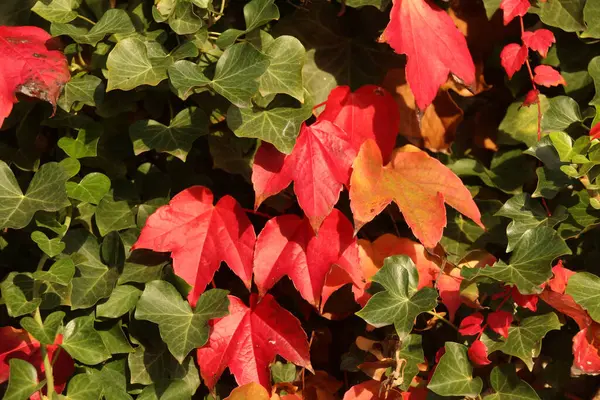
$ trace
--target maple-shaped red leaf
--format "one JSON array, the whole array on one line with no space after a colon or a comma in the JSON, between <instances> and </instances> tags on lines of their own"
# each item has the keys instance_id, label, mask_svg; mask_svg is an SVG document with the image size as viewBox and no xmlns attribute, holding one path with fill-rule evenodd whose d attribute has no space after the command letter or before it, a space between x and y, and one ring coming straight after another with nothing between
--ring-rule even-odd
<instances>
[{"instance_id":1,"label":"maple-shaped red leaf","mask_svg":"<svg viewBox=\"0 0 600 400\"><path fill-rule=\"evenodd\" d=\"M375 380L369 380L353 386L344 394L343 400L404 400L403 396L399 391L395 390L386 391L385 386L383 386L382 382Z\"/></svg>"},{"instance_id":2,"label":"maple-shaped red leaf","mask_svg":"<svg viewBox=\"0 0 600 400\"><path fill-rule=\"evenodd\" d=\"M549 49L556 40L554 34L550 30L542 28L532 32L530 31L523 32L522 36L522 40L525 46L532 50L536 51L544 58L546 57Z\"/></svg>"},{"instance_id":3,"label":"maple-shaped red leaf","mask_svg":"<svg viewBox=\"0 0 600 400\"><path fill-rule=\"evenodd\" d=\"M558 260L560 261L552 268L553 278L549 280L548 284L551 290L558 293L564 293L566 289L567 283L570 277L575 274L575 272L563 266L562 260Z\"/></svg>"},{"instance_id":4,"label":"maple-shaped red leaf","mask_svg":"<svg viewBox=\"0 0 600 400\"><path fill-rule=\"evenodd\" d=\"M489 364L492 362L488 358L487 346L481 340L477 339L471 345L468 350L468 356L471 361L477 366L484 366Z\"/></svg>"},{"instance_id":5,"label":"maple-shaped red leaf","mask_svg":"<svg viewBox=\"0 0 600 400\"><path fill-rule=\"evenodd\" d=\"M538 65L534 70L534 81L536 84L548 87L562 85L566 86L566 82L562 76L557 70L550 66L546 65Z\"/></svg>"},{"instance_id":6,"label":"maple-shaped red leaf","mask_svg":"<svg viewBox=\"0 0 600 400\"><path fill-rule=\"evenodd\" d=\"M388 160L395 146L400 118L398 107L392 95L379 86L371 85L364 85L353 93L348 86L338 86L331 91L327 99L324 110L319 116L319 120L328 120L344 130L349 136L349 140L357 153L364 141L368 139L374 139L381 149L384 160Z\"/></svg>"},{"instance_id":7,"label":"maple-shaped red leaf","mask_svg":"<svg viewBox=\"0 0 600 400\"><path fill-rule=\"evenodd\" d=\"M276 355L280 355L288 361L312 371L307 338L298 319L279 305L271 295L267 294L256 304L256 294L250 297L251 307L247 307L238 297L230 296L229 315L210 321L211 329L208 344L197 350L197 358L203 380L211 391L226 367L232 372L239 386L256 381L266 388L270 389L270 376L269 365L274 359Z\"/></svg>"},{"instance_id":8,"label":"maple-shaped red leaf","mask_svg":"<svg viewBox=\"0 0 600 400\"><path fill-rule=\"evenodd\" d=\"M17 92L49 102L55 107L58 98L63 87L70 78L70 74L66 58L62 52L55 50L50 50L46 44L53 37L41 28L30 26L13 27L7 26L0 26L0 57L2 61L0 65L0 128L5 118L9 116L14 103L18 101L15 95Z\"/></svg>"},{"instance_id":9,"label":"maple-shaped red leaf","mask_svg":"<svg viewBox=\"0 0 600 400\"><path fill-rule=\"evenodd\" d=\"M500 310L490 313L487 317L487 323L490 328L497 333L506 338L508 338L509 328L513 320L513 314L506 311Z\"/></svg>"},{"instance_id":10,"label":"maple-shaped red leaf","mask_svg":"<svg viewBox=\"0 0 600 400\"><path fill-rule=\"evenodd\" d=\"M594 324L593 326L583 329L574 336L572 349L574 357L573 368L577 374L585 374L596 375L600 374L600 352L598 344L600 341L600 324Z\"/></svg>"},{"instance_id":11,"label":"maple-shaped red leaf","mask_svg":"<svg viewBox=\"0 0 600 400\"><path fill-rule=\"evenodd\" d=\"M501 64L505 70L510 80L516 72L521 69L526 60L528 54L528 50L526 46L522 46L515 43L512 43L505 46L502 51L500 55L501 60Z\"/></svg>"},{"instance_id":12,"label":"maple-shaped red leaf","mask_svg":"<svg viewBox=\"0 0 600 400\"><path fill-rule=\"evenodd\" d=\"M483 330L482 325L484 318L482 314L477 312L464 318L461 322L459 328L459 334L466 336L478 335Z\"/></svg>"},{"instance_id":13,"label":"maple-shaped red leaf","mask_svg":"<svg viewBox=\"0 0 600 400\"><path fill-rule=\"evenodd\" d=\"M390 21L385 30L381 39L388 43L396 52L407 55L406 79L415 97L416 103L420 110L424 110L431 104L437 93L439 88L448 78L450 72L461 80L467 86L475 83L475 67L467 46L466 38L461 34L448 14L429 0L394 0L390 15Z\"/></svg>"},{"instance_id":14,"label":"maple-shaped red leaf","mask_svg":"<svg viewBox=\"0 0 600 400\"><path fill-rule=\"evenodd\" d=\"M354 162L350 185L350 201L355 223L355 231L378 215L392 200L397 204L403 214L405 220L415 235L425 247L432 248L440 241L446 222L445 202L483 227L480 218L480 213L469 191L455 174L440 162L421 151L408 151L396 150L392 156L390 163L384 166L380 150L375 142L369 138L362 146Z\"/></svg>"},{"instance_id":15,"label":"maple-shaped red leaf","mask_svg":"<svg viewBox=\"0 0 600 400\"><path fill-rule=\"evenodd\" d=\"M504 22L505 26L512 21L515 17L520 16L524 16L529 9L531 5L529 0L502 0L499 7L503 10Z\"/></svg>"},{"instance_id":16,"label":"maple-shaped red leaf","mask_svg":"<svg viewBox=\"0 0 600 400\"><path fill-rule=\"evenodd\" d=\"M261 296L265 293L283 277L287 275L291 280L303 298L316 307L319 306L326 277L334 264L343 269L354 284L359 285L364 281L358 258L358 249L351 222L338 210L334 209L331 214L327 217L316 235L307 218L301 218L295 215L288 215L278 216L268 221L258 237L255 250L254 265L255 282Z\"/></svg>"},{"instance_id":17,"label":"maple-shaped red leaf","mask_svg":"<svg viewBox=\"0 0 600 400\"><path fill-rule=\"evenodd\" d=\"M9 360L15 358L27 361L35 367L38 373L38 378L41 382L45 377L43 359L41 351L41 344L24 330L10 327L0 327L0 385L9 379ZM55 391L60 394L65 387L68 379L74 372L74 360L64 351L58 352L59 346L62 342L62 335L57 335L54 345L46 346L47 353L50 360L54 366L53 370L54 374ZM34 400L40 399L39 393L37 392L30 397ZM55 354L58 354L58 358L54 360Z\"/></svg>"},{"instance_id":18,"label":"maple-shaped red leaf","mask_svg":"<svg viewBox=\"0 0 600 400\"><path fill-rule=\"evenodd\" d=\"M234 273L243 281L247 288L251 286L253 253L256 237L253 226L236 200L229 196L222 197L213 207L213 195L209 189L201 186L194 186L181 192L171 199L169 204L161 207L148 218L139 238L132 248L137 249L143 248L161 252L172 252L174 272L193 287L187 298L193 306L219 267L221 261L225 261Z\"/></svg>"},{"instance_id":19,"label":"maple-shaped red leaf","mask_svg":"<svg viewBox=\"0 0 600 400\"><path fill-rule=\"evenodd\" d=\"M331 212L338 199L343 186L348 182L352 163L357 154L349 140L348 134L338 126L327 120L321 120L309 126L303 124L299 135L291 154L284 157L272 146L263 143L255 155L252 177L256 197L255 208L259 206L264 199L277 193L284 189L293 181L296 195L300 206L309 219L314 230L317 231L323 221Z\"/></svg>"},{"instance_id":20,"label":"maple-shaped red leaf","mask_svg":"<svg viewBox=\"0 0 600 400\"><path fill-rule=\"evenodd\" d=\"M536 89L531 89L526 95L522 104L522 107L528 107L533 104L537 104L539 101L539 91Z\"/></svg>"},{"instance_id":21,"label":"maple-shaped red leaf","mask_svg":"<svg viewBox=\"0 0 600 400\"><path fill-rule=\"evenodd\" d=\"M520 293L516 287L512 287L510 293L514 301L517 305L521 307L526 308L534 312L537 310L538 295L524 295Z\"/></svg>"}]
</instances>

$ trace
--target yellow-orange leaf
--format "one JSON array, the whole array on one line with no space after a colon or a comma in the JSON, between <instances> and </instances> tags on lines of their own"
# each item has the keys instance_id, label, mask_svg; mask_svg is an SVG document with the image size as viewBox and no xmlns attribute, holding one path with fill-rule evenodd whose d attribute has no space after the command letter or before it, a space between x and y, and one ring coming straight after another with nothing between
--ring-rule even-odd
<instances>
[{"instance_id":1,"label":"yellow-orange leaf","mask_svg":"<svg viewBox=\"0 0 600 400\"><path fill-rule=\"evenodd\" d=\"M225 400L270 400L270 396L266 389L263 386L256 382L252 382L236 388L235 388Z\"/></svg>"},{"instance_id":2,"label":"yellow-orange leaf","mask_svg":"<svg viewBox=\"0 0 600 400\"><path fill-rule=\"evenodd\" d=\"M468 190L454 173L441 163L424 152L409 152L397 151L392 155L390 163L383 167L381 153L375 141L367 140L362 146L353 164L353 171L350 183L350 201L355 223L355 231L378 215L392 200L396 203L414 234L425 247L432 248L440 241L446 222L445 202L483 227L479 211Z\"/></svg>"}]
</instances>

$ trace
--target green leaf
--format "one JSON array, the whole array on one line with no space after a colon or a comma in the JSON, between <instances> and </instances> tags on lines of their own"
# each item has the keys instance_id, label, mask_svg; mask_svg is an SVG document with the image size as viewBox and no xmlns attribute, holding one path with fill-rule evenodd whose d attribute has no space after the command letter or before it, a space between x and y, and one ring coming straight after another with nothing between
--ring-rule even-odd
<instances>
[{"instance_id":1,"label":"green leaf","mask_svg":"<svg viewBox=\"0 0 600 400\"><path fill-rule=\"evenodd\" d=\"M69 205L65 189L66 175L59 163L53 162L43 164L33 177L25 194L24 195L13 173L7 164L0 160L0 229L10 228L21 229L29 224L35 212L42 210L47 211L57 211Z\"/></svg>"},{"instance_id":2,"label":"green leaf","mask_svg":"<svg viewBox=\"0 0 600 400\"><path fill-rule=\"evenodd\" d=\"M306 52L301 42L293 36L282 36L272 41L262 48L262 52L269 58L269 65L265 73L260 77L259 86L259 91L262 96L281 93L289 95L304 103L304 91L302 79L302 72Z\"/></svg>"},{"instance_id":3,"label":"green leaf","mask_svg":"<svg viewBox=\"0 0 600 400\"><path fill-rule=\"evenodd\" d=\"M586 272L579 272L569 278L566 290L566 294L570 295L575 301L578 304L588 311L590 315L596 322L600 322L600 278L596 275Z\"/></svg>"},{"instance_id":4,"label":"green leaf","mask_svg":"<svg viewBox=\"0 0 600 400\"><path fill-rule=\"evenodd\" d=\"M44 384L39 384L37 374L35 367L26 361L16 358L14 358L9 360L9 374L8 387L4 395L3 400L27 400L34 393L41 388Z\"/></svg>"},{"instance_id":5,"label":"green leaf","mask_svg":"<svg viewBox=\"0 0 600 400\"><path fill-rule=\"evenodd\" d=\"M193 358L189 357L181 366L180 364L165 375L162 375L162 379L144 388L144 389L137 399L142 400L188 400L192 397L200 385L199 374L194 362ZM169 375L172 379L165 380Z\"/></svg>"},{"instance_id":6,"label":"green leaf","mask_svg":"<svg viewBox=\"0 0 600 400\"><path fill-rule=\"evenodd\" d=\"M518 101L511 104L508 109L504 118L499 127L499 142L502 144L512 144L518 142L524 143L528 146L534 146L537 142L537 134L538 116L537 107L522 107L522 101ZM539 94L539 98L542 114L545 114L550 105L547 97Z\"/></svg>"},{"instance_id":7,"label":"green leaf","mask_svg":"<svg viewBox=\"0 0 600 400\"><path fill-rule=\"evenodd\" d=\"M522 238L524 233L530 229L540 226L546 226L551 228L567 218L565 207L560 206L555 209L550 217L538 201L532 199L528 193L523 193L510 198L495 215L510 218L512 221L508 226L506 231L508 239L508 245L506 251L511 252Z\"/></svg>"},{"instance_id":8,"label":"green leaf","mask_svg":"<svg viewBox=\"0 0 600 400\"><path fill-rule=\"evenodd\" d=\"M111 295L105 303L99 304L96 308L96 317L113 318L118 318L132 310L137 303L142 293L142 291L131 285L122 285L116 287L113 291Z\"/></svg>"},{"instance_id":9,"label":"green leaf","mask_svg":"<svg viewBox=\"0 0 600 400\"><path fill-rule=\"evenodd\" d=\"M60 138L57 145L68 155L73 158L78 159L88 157L97 157L97 148L99 139L102 134L102 127L97 124L93 124L83 129L79 129L76 139L65 137Z\"/></svg>"},{"instance_id":10,"label":"green leaf","mask_svg":"<svg viewBox=\"0 0 600 400\"><path fill-rule=\"evenodd\" d=\"M111 354L119 354L130 353L134 351L128 340L125 334L122 329L121 322L122 321L118 321L107 328L98 329L98 333L99 333L106 348Z\"/></svg>"},{"instance_id":11,"label":"green leaf","mask_svg":"<svg viewBox=\"0 0 600 400\"><path fill-rule=\"evenodd\" d=\"M123 243L119 233L116 231L112 231L104 237L101 247L101 257L102 261L110 267L115 267L120 268L124 266L125 260L125 251Z\"/></svg>"},{"instance_id":12,"label":"green leaf","mask_svg":"<svg viewBox=\"0 0 600 400\"><path fill-rule=\"evenodd\" d=\"M552 276L552 261L559 256L572 253L569 248L557 232L547 226L540 226L528 230L522 234L520 239L515 245L508 264L501 260L497 261L493 266L481 268L463 268L461 273L463 277L470 280L482 277L488 277L506 284L515 285L521 294L534 294L542 292L540 285Z\"/></svg>"},{"instance_id":13,"label":"green leaf","mask_svg":"<svg viewBox=\"0 0 600 400\"><path fill-rule=\"evenodd\" d=\"M496 393L485 396L483 400L539 400L540 398L531 386L517 376L514 365L510 364L504 364L493 369L490 376L490 382Z\"/></svg>"},{"instance_id":14,"label":"green leaf","mask_svg":"<svg viewBox=\"0 0 600 400\"><path fill-rule=\"evenodd\" d=\"M539 2L537 8L532 8L531 11L539 15L542 22L548 25L556 27L568 32L573 32L582 31L586 29L583 18L583 10L586 0L552 0L554 1Z\"/></svg>"},{"instance_id":15,"label":"green leaf","mask_svg":"<svg viewBox=\"0 0 600 400\"><path fill-rule=\"evenodd\" d=\"M135 218L128 199L119 196L115 194L115 190L110 190L100 201L96 210L95 217L96 222L100 235L104 236L113 231L117 231L129 228L136 227Z\"/></svg>"},{"instance_id":16,"label":"green leaf","mask_svg":"<svg viewBox=\"0 0 600 400\"><path fill-rule=\"evenodd\" d=\"M247 181L251 181L252 167L252 163L254 155L257 149L257 141L252 139L239 138L228 130L211 132L208 141L210 153L213 160L213 169L221 169L231 174L238 174L243 176ZM140 215L138 212L138 225L140 225ZM154 206L152 212L157 208Z\"/></svg>"},{"instance_id":17,"label":"green leaf","mask_svg":"<svg viewBox=\"0 0 600 400\"><path fill-rule=\"evenodd\" d=\"M68 257L64 257L57 261L52 265L48 271L37 271L33 273L33 277L37 280L50 282L65 286L71 283L72 280L75 273L75 265L72 258Z\"/></svg>"},{"instance_id":18,"label":"green leaf","mask_svg":"<svg viewBox=\"0 0 600 400\"><path fill-rule=\"evenodd\" d=\"M597 56L590 61L588 67L588 71L593 80L595 88L595 94L593 98L589 104L593 105L597 107L600 106L600 56Z\"/></svg>"},{"instance_id":19,"label":"green leaf","mask_svg":"<svg viewBox=\"0 0 600 400\"><path fill-rule=\"evenodd\" d=\"M541 341L548 332L562 328L556 313L548 313L543 315L538 315L526 318L522 320L519 326L511 326L509 329L509 336L505 341L492 339L485 332L482 336L481 339L488 348L488 355L497 350L499 350L506 354L520 358L526 365L531 372L533 365L533 358L539 355L541 348Z\"/></svg>"},{"instance_id":20,"label":"green leaf","mask_svg":"<svg viewBox=\"0 0 600 400\"><path fill-rule=\"evenodd\" d=\"M357 8L367 6L372 6L377 8L381 11L385 11L391 0L346 0L344 4L349 7Z\"/></svg>"},{"instance_id":21,"label":"green leaf","mask_svg":"<svg viewBox=\"0 0 600 400\"><path fill-rule=\"evenodd\" d=\"M81 373L70 378L67 388L67 400L97 400L101 398L102 394L102 388L101 384L97 378L95 373L89 374L85 373Z\"/></svg>"},{"instance_id":22,"label":"green leaf","mask_svg":"<svg viewBox=\"0 0 600 400\"><path fill-rule=\"evenodd\" d=\"M192 107L181 111L172 119L170 125L166 126L154 120L146 120L138 121L131 125L129 129L129 134L134 146L134 151L136 155L151 150L168 153L180 159L185 162L188 153L192 147L193 142L200 136L208 133L208 119L202 110Z\"/></svg>"},{"instance_id":23,"label":"green leaf","mask_svg":"<svg viewBox=\"0 0 600 400\"><path fill-rule=\"evenodd\" d=\"M179 35L193 34L199 30L203 25L202 19L197 10L194 9L194 5L188 0L178 0L168 19L169 25L173 31Z\"/></svg>"},{"instance_id":24,"label":"green leaf","mask_svg":"<svg viewBox=\"0 0 600 400\"><path fill-rule=\"evenodd\" d=\"M270 365L271 375L274 384L281 383L293 383L296 379L296 366L292 363L282 363L280 360Z\"/></svg>"},{"instance_id":25,"label":"green leaf","mask_svg":"<svg viewBox=\"0 0 600 400\"><path fill-rule=\"evenodd\" d=\"M118 34L130 34L135 32L135 28L127 13L123 10L114 8L105 12L102 17L89 31L85 28L77 27L73 25L65 24L52 24L50 29L53 36L66 35L70 37L76 42L82 44L88 44L94 46L107 35ZM109 90L111 90L109 81ZM138 61L134 59L130 61Z\"/></svg>"},{"instance_id":26,"label":"green leaf","mask_svg":"<svg viewBox=\"0 0 600 400\"><path fill-rule=\"evenodd\" d=\"M210 290L202 294L193 312L188 302L182 299L178 291L170 283L163 281L154 281L147 284L142 295L139 300L136 309L135 318L150 321L159 325L160 333L162 338L175 358L181 363L193 348L201 347L208 339L208 320L226 315L228 308L227 290Z\"/></svg>"},{"instance_id":27,"label":"green leaf","mask_svg":"<svg viewBox=\"0 0 600 400\"><path fill-rule=\"evenodd\" d=\"M106 63L108 71L108 80L107 91L118 89L123 90L131 90L139 86L144 85L156 86L163 80L167 78L167 70L170 64L170 58L168 57L158 59L149 57L146 45L139 39L132 37L119 41L109 54Z\"/></svg>"},{"instance_id":28,"label":"green leaf","mask_svg":"<svg viewBox=\"0 0 600 400\"><path fill-rule=\"evenodd\" d=\"M35 281L30 273L24 273L10 272L0 285L1 293L9 315L14 318L27 314L31 314L41 304L41 299L38 294L35 287Z\"/></svg>"},{"instance_id":29,"label":"green leaf","mask_svg":"<svg viewBox=\"0 0 600 400\"><path fill-rule=\"evenodd\" d=\"M69 197L86 203L97 205L101 200L110 190L111 182L107 176L101 173L93 172L83 177L83 178L79 183L73 182L67 182L66 187L67 193Z\"/></svg>"},{"instance_id":30,"label":"green leaf","mask_svg":"<svg viewBox=\"0 0 600 400\"><path fill-rule=\"evenodd\" d=\"M420 314L434 309L437 304L437 290L430 288L424 288L417 291L418 272L413 262L407 255L387 257L383 266L371 280L381 284L385 290L374 295L357 315L373 326L378 327L394 324L395 328L400 340L404 340L411 332L415 318Z\"/></svg>"},{"instance_id":31,"label":"green leaf","mask_svg":"<svg viewBox=\"0 0 600 400\"><path fill-rule=\"evenodd\" d=\"M246 31L249 32L273 20L278 20L280 16L278 8L275 3L275 0L253 0L244 5L244 17L246 24Z\"/></svg>"},{"instance_id":32,"label":"green leaf","mask_svg":"<svg viewBox=\"0 0 600 400\"><path fill-rule=\"evenodd\" d=\"M421 335L411 334L402 341L402 346L400 350L397 354L397 359L404 360L404 363L401 375L403 378L402 382L399 386L401 390L406 391L408 390L414 377L419 373L419 365L425 361L425 358L422 346L422 341L423 337Z\"/></svg>"},{"instance_id":33,"label":"green leaf","mask_svg":"<svg viewBox=\"0 0 600 400\"><path fill-rule=\"evenodd\" d=\"M229 128L239 137L257 138L272 144L281 152L289 154L293 148L302 123L312 115L312 99L307 93L307 98L304 104L299 107L294 107L284 100L276 98L268 108L262 109L258 107L248 108L240 108L232 105L227 112L227 123Z\"/></svg>"},{"instance_id":34,"label":"green leaf","mask_svg":"<svg viewBox=\"0 0 600 400\"><path fill-rule=\"evenodd\" d=\"M179 60L169 67L168 72L170 82L176 93L182 100L186 100L189 96L195 93L198 89L209 85L210 81L203 73L203 68L193 62L184 60Z\"/></svg>"},{"instance_id":35,"label":"green leaf","mask_svg":"<svg viewBox=\"0 0 600 400\"><path fill-rule=\"evenodd\" d=\"M542 131L546 132L555 131L561 131L565 130L574 123L582 122L583 118L580 111L579 106L575 100L567 96L557 96L552 98L548 99L548 108L544 112L542 116Z\"/></svg>"},{"instance_id":36,"label":"green leaf","mask_svg":"<svg viewBox=\"0 0 600 400\"><path fill-rule=\"evenodd\" d=\"M75 103L94 107L102 102L104 95L104 86L101 79L93 75L87 74L86 75L73 77L64 87L63 92L57 103L59 107L69 113Z\"/></svg>"},{"instance_id":37,"label":"green leaf","mask_svg":"<svg viewBox=\"0 0 600 400\"><path fill-rule=\"evenodd\" d=\"M583 18L587 29L582 33L582 37L600 38L600 4L596 1L586 1L583 11Z\"/></svg>"},{"instance_id":38,"label":"green leaf","mask_svg":"<svg viewBox=\"0 0 600 400\"><path fill-rule=\"evenodd\" d=\"M49 239L43 232L39 231L35 231L31 233L31 238L46 255L51 258L56 256L61 253L65 249L65 244L61 242L61 238L60 237Z\"/></svg>"},{"instance_id":39,"label":"green leaf","mask_svg":"<svg viewBox=\"0 0 600 400\"><path fill-rule=\"evenodd\" d=\"M593 209L590 204L590 196L587 190L582 190L563 194L558 200L567 207L568 218L564 222L559 225L558 230L563 238L569 238L576 237L600 224L600 210Z\"/></svg>"},{"instance_id":40,"label":"green leaf","mask_svg":"<svg viewBox=\"0 0 600 400\"><path fill-rule=\"evenodd\" d=\"M61 311L57 311L48 315L41 326L33 317L23 317L20 321L21 326L37 340L44 345L53 345L57 334L62 325L65 313Z\"/></svg>"},{"instance_id":41,"label":"green leaf","mask_svg":"<svg viewBox=\"0 0 600 400\"><path fill-rule=\"evenodd\" d=\"M98 364L110 358L111 354L105 345L99 332L94 328L94 316L86 316L82 317L78 317L70 321L65 327L63 335L63 341L61 347L65 350L75 359L85 364L92 365Z\"/></svg>"},{"instance_id":42,"label":"green leaf","mask_svg":"<svg viewBox=\"0 0 600 400\"><path fill-rule=\"evenodd\" d=\"M79 173L81 166L80 162L77 159L68 157L60 161L59 164L63 169L64 170L68 180L72 178Z\"/></svg>"},{"instance_id":43,"label":"green leaf","mask_svg":"<svg viewBox=\"0 0 600 400\"><path fill-rule=\"evenodd\" d=\"M50 2L38 1L34 4L31 10L47 21L58 23L67 23L75 19L78 14L75 10L80 6L82 0L51 0Z\"/></svg>"},{"instance_id":44,"label":"green leaf","mask_svg":"<svg viewBox=\"0 0 600 400\"><path fill-rule=\"evenodd\" d=\"M473 398L478 396L482 389L483 385L481 378L472 376L472 368L467 355L467 347L461 344L452 342L446 342L445 347L445 353L441 358L427 387L428 389L441 396L464 396Z\"/></svg>"}]
</instances>

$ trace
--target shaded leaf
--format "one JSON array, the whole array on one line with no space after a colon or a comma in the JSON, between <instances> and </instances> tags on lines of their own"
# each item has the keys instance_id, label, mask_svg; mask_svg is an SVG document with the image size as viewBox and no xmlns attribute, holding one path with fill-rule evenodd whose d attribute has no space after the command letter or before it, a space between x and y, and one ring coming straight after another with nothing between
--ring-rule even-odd
<instances>
[{"instance_id":1,"label":"shaded leaf","mask_svg":"<svg viewBox=\"0 0 600 400\"><path fill-rule=\"evenodd\" d=\"M461 344L452 342L446 342L445 347L445 353L441 358L430 381L426 387L440 396L459 396L476 397L481 392L483 385L481 378L472 376L472 369L467 356L467 347Z\"/></svg>"}]
</instances>

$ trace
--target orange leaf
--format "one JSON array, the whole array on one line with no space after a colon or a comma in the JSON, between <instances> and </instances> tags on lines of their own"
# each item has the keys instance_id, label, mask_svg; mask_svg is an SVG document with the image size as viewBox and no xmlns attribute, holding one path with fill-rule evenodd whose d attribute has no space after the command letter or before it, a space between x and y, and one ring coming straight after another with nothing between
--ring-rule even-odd
<instances>
[{"instance_id":1,"label":"orange leaf","mask_svg":"<svg viewBox=\"0 0 600 400\"><path fill-rule=\"evenodd\" d=\"M235 388L225 400L270 400L269 394L265 388L261 385L255 382L251 382L242 386Z\"/></svg>"},{"instance_id":2,"label":"orange leaf","mask_svg":"<svg viewBox=\"0 0 600 400\"><path fill-rule=\"evenodd\" d=\"M353 164L353 171L350 183L350 200L355 222L356 231L382 211L393 200L398 206L410 228L425 247L434 248L441 238L446 222L445 202L483 227L479 211L468 190L453 172L437 160L422 152L407 152L397 151L392 155L391 162L383 167L381 152L374 140L367 140L362 146Z\"/></svg>"}]
</instances>

